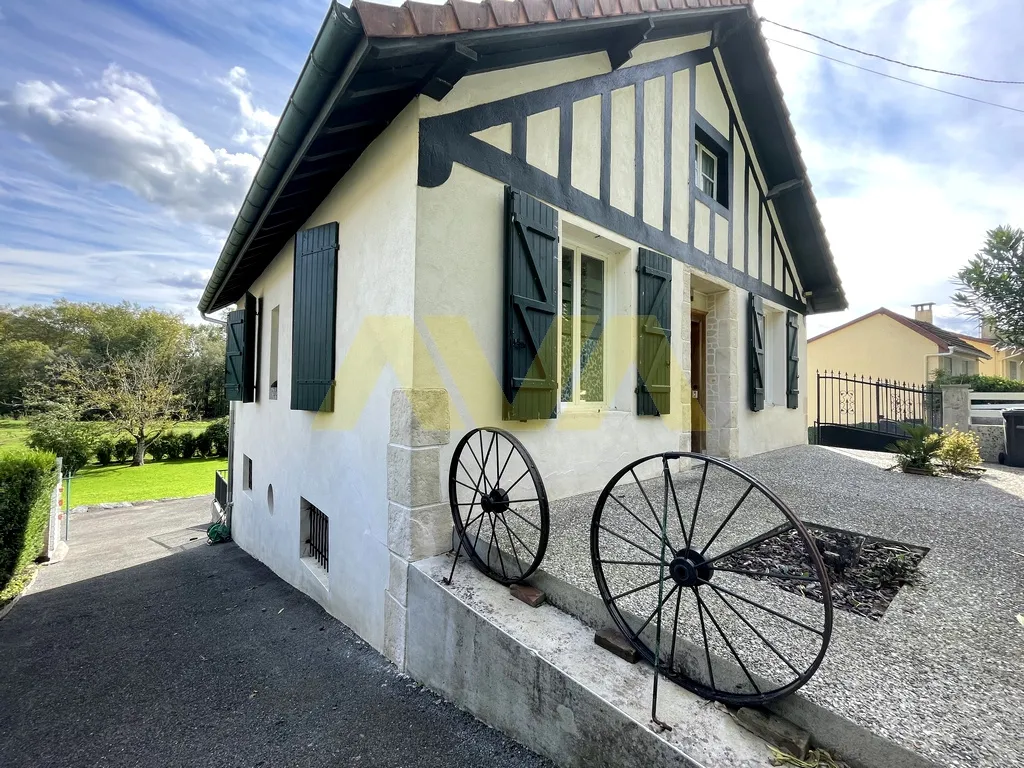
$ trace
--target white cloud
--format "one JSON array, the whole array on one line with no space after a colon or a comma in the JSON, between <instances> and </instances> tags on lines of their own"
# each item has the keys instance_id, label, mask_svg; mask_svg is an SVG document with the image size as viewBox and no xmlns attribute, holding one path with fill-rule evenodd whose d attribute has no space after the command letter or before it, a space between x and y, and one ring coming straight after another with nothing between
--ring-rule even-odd
<instances>
[{"instance_id":1,"label":"white cloud","mask_svg":"<svg viewBox=\"0 0 1024 768\"><path fill-rule=\"evenodd\" d=\"M242 67L236 65L229 72L227 77L221 82L237 97L243 124L233 138L238 143L250 147L261 154L265 151L278 121L277 117L268 111L253 105L251 89L246 70Z\"/></svg>"},{"instance_id":2,"label":"white cloud","mask_svg":"<svg viewBox=\"0 0 1024 768\"><path fill-rule=\"evenodd\" d=\"M229 226L260 160L253 154L211 147L186 127L178 116L166 109L149 79L111 64L92 87L89 95L74 95L63 85L35 80L16 84L8 101L0 103L0 120L75 170L97 180L114 183L171 212L179 219L223 229ZM251 116L243 119L257 126L265 118L247 101Z\"/></svg>"}]
</instances>

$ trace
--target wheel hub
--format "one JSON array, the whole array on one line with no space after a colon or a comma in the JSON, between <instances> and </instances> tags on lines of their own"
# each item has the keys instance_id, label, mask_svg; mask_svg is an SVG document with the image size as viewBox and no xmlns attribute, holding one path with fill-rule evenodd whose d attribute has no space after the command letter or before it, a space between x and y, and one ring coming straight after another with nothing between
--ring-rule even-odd
<instances>
[{"instance_id":1,"label":"wheel hub","mask_svg":"<svg viewBox=\"0 0 1024 768\"><path fill-rule=\"evenodd\" d=\"M496 487L481 496L481 506L484 512L491 514L502 514L509 509L509 497L507 492L500 487Z\"/></svg>"},{"instance_id":2,"label":"wheel hub","mask_svg":"<svg viewBox=\"0 0 1024 768\"><path fill-rule=\"evenodd\" d=\"M669 570L672 577L677 584L683 587L691 587L698 586L701 582L710 580L714 572L713 568L700 553L692 549L686 549L678 551L669 565Z\"/></svg>"}]
</instances>

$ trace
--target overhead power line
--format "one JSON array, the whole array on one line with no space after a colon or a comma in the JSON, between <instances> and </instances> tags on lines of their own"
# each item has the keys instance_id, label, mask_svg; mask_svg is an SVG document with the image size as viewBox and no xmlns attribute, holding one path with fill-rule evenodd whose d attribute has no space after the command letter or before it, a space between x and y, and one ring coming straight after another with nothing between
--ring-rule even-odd
<instances>
[{"instance_id":1,"label":"overhead power line","mask_svg":"<svg viewBox=\"0 0 1024 768\"><path fill-rule=\"evenodd\" d=\"M804 35L843 49L862 55L874 58L916 70L987 83L1013 85L1024 85L1024 81L1014 80L993 79L937 69L912 64L878 54L869 52L837 42L817 34L776 22L766 18L760 18L761 22Z\"/></svg>"},{"instance_id":2,"label":"overhead power line","mask_svg":"<svg viewBox=\"0 0 1024 768\"><path fill-rule=\"evenodd\" d=\"M997 103L946 90L892 75L829 56L824 54L773 38L765 38L766 40L838 63L893 80L909 84L932 91L952 96L974 102L1024 114L1024 109Z\"/></svg>"}]
</instances>

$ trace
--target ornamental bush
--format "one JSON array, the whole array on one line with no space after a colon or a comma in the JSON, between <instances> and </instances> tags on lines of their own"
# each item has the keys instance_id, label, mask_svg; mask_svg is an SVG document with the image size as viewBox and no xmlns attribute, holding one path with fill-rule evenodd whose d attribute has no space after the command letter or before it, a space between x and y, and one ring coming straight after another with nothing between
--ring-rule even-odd
<instances>
[{"instance_id":1,"label":"ornamental bush","mask_svg":"<svg viewBox=\"0 0 1024 768\"><path fill-rule=\"evenodd\" d=\"M951 375L937 370L934 374L934 381L937 385L950 384L967 384L973 392L1024 392L1024 381L1017 381L1003 377L978 375Z\"/></svg>"},{"instance_id":2,"label":"ornamental bush","mask_svg":"<svg viewBox=\"0 0 1024 768\"><path fill-rule=\"evenodd\" d=\"M100 424L93 422L79 422L77 416L65 407L55 407L31 418L28 443L31 448L53 454L62 458L64 471L73 474L87 463L92 456L100 434Z\"/></svg>"},{"instance_id":3,"label":"ornamental bush","mask_svg":"<svg viewBox=\"0 0 1024 768\"><path fill-rule=\"evenodd\" d=\"M210 440L210 453L219 457L225 457L228 453L228 419L223 418L215 421L208 425L204 433Z\"/></svg>"},{"instance_id":4,"label":"ornamental bush","mask_svg":"<svg viewBox=\"0 0 1024 768\"><path fill-rule=\"evenodd\" d=\"M191 459L196 455L197 445L197 440L195 435L190 432L186 432L180 435L180 451L179 456L183 459Z\"/></svg>"},{"instance_id":5,"label":"ornamental bush","mask_svg":"<svg viewBox=\"0 0 1024 768\"><path fill-rule=\"evenodd\" d=\"M46 527L49 518L50 494L58 481L55 454L19 448L0 453L0 604L13 597L28 580L26 575L34 561L42 552Z\"/></svg>"},{"instance_id":6,"label":"ornamental bush","mask_svg":"<svg viewBox=\"0 0 1024 768\"><path fill-rule=\"evenodd\" d=\"M107 466L113 462L115 446L113 442L108 439L103 439L97 443L95 450L96 461L102 466Z\"/></svg>"},{"instance_id":7,"label":"ornamental bush","mask_svg":"<svg viewBox=\"0 0 1024 768\"><path fill-rule=\"evenodd\" d=\"M942 444L937 453L937 460L948 472L963 473L977 466L981 463L979 436L972 432L963 432L953 428L949 428L944 433Z\"/></svg>"},{"instance_id":8,"label":"ornamental bush","mask_svg":"<svg viewBox=\"0 0 1024 768\"><path fill-rule=\"evenodd\" d=\"M121 463L126 463L133 460L136 449L136 440L129 438L121 438L114 443L114 456L116 460Z\"/></svg>"},{"instance_id":9,"label":"ornamental bush","mask_svg":"<svg viewBox=\"0 0 1024 768\"><path fill-rule=\"evenodd\" d=\"M195 436L195 454L199 457L206 457L211 455L212 451L212 441L205 431Z\"/></svg>"}]
</instances>

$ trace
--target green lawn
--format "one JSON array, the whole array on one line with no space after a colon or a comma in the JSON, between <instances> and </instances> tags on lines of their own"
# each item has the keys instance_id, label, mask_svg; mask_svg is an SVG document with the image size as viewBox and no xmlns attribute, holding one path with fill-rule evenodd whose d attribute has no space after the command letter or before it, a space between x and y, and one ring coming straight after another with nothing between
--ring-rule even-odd
<instances>
[{"instance_id":1,"label":"green lawn","mask_svg":"<svg viewBox=\"0 0 1024 768\"><path fill-rule=\"evenodd\" d=\"M29 431L27 422L22 420L8 419L0 419L0 450L10 447L24 446L27 440Z\"/></svg>"},{"instance_id":2,"label":"green lawn","mask_svg":"<svg viewBox=\"0 0 1024 768\"><path fill-rule=\"evenodd\" d=\"M80 470L71 481L71 505L75 506L124 501L140 501L171 497L185 497L214 493L215 470L227 470L227 459L216 458L151 462L140 468L127 465L111 465L107 467L90 466Z\"/></svg>"}]
</instances>

